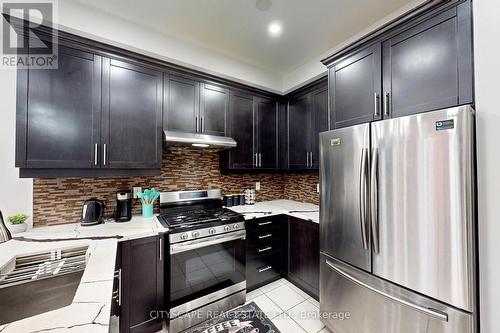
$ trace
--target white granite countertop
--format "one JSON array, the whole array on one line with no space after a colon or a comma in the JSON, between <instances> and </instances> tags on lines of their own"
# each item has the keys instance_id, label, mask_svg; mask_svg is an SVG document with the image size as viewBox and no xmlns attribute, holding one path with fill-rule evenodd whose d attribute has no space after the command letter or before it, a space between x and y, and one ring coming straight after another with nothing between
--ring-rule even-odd
<instances>
[{"instance_id":1,"label":"white granite countertop","mask_svg":"<svg viewBox=\"0 0 500 333\"><path fill-rule=\"evenodd\" d=\"M158 222L156 218L143 218L140 216L133 216L131 221L118 223L113 221L102 224L90 226L81 226L80 223L75 223L40 227L34 228L26 232L13 235L14 238L25 237L25 238L42 239L48 238L53 239L83 238L90 237L117 237L120 241L146 237L156 235L168 231L168 229L164 227Z\"/></svg>"},{"instance_id":2,"label":"white granite countertop","mask_svg":"<svg viewBox=\"0 0 500 333\"><path fill-rule=\"evenodd\" d=\"M151 236L168 231L155 218L147 219L138 216L127 222L118 223L112 222L94 226L80 226L80 224L69 224L36 228L20 234L15 234L13 239L0 245L0 269L8 264L18 256L38 253L78 246L88 246L89 259L72 303L65 307L4 325L0 325L0 333L19 332L39 332L43 331L60 332L108 332L109 328L116 252L118 241L133 239Z\"/></svg>"},{"instance_id":3,"label":"white granite countertop","mask_svg":"<svg viewBox=\"0 0 500 333\"><path fill-rule=\"evenodd\" d=\"M227 207L236 212L244 214L246 220L256 218L266 217L283 214L317 223L319 223L319 206L312 204L299 202L291 200L281 200L277 200L258 202L253 205L244 205L231 207Z\"/></svg>"}]
</instances>

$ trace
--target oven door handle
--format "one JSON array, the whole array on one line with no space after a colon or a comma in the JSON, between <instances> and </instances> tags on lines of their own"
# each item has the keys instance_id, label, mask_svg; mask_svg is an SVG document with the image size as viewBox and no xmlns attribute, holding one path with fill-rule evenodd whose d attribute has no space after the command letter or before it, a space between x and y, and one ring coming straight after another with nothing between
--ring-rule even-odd
<instances>
[{"instance_id":1,"label":"oven door handle","mask_svg":"<svg viewBox=\"0 0 500 333\"><path fill-rule=\"evenodd\" d=\"M203 240L197 240L172 244L170 247L170 254L174 254L192 250L204 247L223 243L235 240L242 239L246 239L246 233L245 229L240 231L234 232L228 234L224 234L219 236L208 237Z\"/></svg>"}]
</instances>

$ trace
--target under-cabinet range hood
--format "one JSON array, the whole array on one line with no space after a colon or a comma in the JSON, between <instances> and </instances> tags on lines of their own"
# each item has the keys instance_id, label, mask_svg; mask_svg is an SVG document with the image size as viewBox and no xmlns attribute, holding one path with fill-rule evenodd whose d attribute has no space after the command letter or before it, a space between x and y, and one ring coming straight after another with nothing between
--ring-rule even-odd
<instances>
[{"instance_id":1,"label":"under-cabinet range hood","mask_svg":"<svg viewBox=\"0 0 500 333\"><path fill-rule=\"evenodd\" d=\"M236 141L230 137L226 137L211 135L195 133L189 133L173 131L164 131L164 140L167 144L171 145L175 145L190 146L202 148L213 148L221 150L236 147L237 145Z\"/></svg>"}]
</instances>

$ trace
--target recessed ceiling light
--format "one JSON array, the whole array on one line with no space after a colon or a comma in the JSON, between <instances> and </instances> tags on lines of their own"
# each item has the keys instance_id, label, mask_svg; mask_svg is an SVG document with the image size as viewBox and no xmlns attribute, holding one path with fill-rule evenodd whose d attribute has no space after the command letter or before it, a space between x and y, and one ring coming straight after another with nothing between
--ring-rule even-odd
<instances>
[{"instance_id":1,"label":"recessed ceiling light","mask_svg":"<svg viewBox=\"0 0 500 333\"><path fill-rule=\"evenodd\" d=\"M281 34L282 30L282 25L278 22L273 22L269 24L268 29L269 34L274 37L274 36L278 36Z\"/></svg>"}]
</instances>

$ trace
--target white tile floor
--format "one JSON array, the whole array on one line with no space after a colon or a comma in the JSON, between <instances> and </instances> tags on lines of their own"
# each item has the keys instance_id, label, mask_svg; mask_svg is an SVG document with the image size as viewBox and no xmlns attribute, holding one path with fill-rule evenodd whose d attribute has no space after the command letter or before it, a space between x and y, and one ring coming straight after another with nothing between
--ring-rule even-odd
<instances>
[{"instance_id":1,"label":"white tile floor","mask_svg":"<svg viewBox=\"0 0 500 333\"><path fill-rule=\"evenodd\" d=\"M319 303L314 299L285 279L280 279L251 292L247 294L247 303L255 302L259 307L273 323L283 333L327 333L329 332L319 319Z\"/></svg>"}]
</instances>

